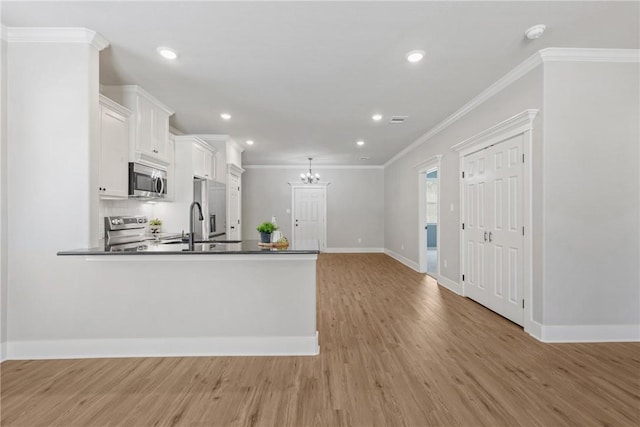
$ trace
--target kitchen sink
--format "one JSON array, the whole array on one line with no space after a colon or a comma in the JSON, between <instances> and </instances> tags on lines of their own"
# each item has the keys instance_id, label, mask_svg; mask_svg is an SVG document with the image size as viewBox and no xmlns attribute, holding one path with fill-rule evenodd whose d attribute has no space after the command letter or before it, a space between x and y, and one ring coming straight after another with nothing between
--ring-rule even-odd
<instances>
[{"instance_id":1,"label":"kitchen sink","mask_svg":"<svg viewBox=\"0 0 640 427\"><path fill-rule=\"evenodd\" d=\"M240 243L243 241L239 240L197 240L193 242L196 244L225 244ZM171 240L167 241L162 241L159 243L164 244L183 244L188 243L188 241L178 240Z\"/></svg>"}]
</instances>

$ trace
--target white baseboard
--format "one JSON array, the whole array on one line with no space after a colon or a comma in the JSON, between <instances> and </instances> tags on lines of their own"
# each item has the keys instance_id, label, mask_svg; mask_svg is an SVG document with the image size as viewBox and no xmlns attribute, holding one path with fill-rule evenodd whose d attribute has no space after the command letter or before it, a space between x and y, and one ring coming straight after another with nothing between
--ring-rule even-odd
<instances>
[{"instance_id":1,"label":"white baseboard","mask_svg":"<svg viewBox=\"0 0 640 427\"><path fill-rule=\"evenodd\" d=\"M322 252L331 253L383 253L385 249L381 248L361 247L346 248L342 247L337 247L333 248L327 248Z\"/></svg>"},{"instance_id":2,"label":"white baseboard","mask_svg":"<svg viewBox=\"0 0 640 427\"><path fill-rule=\"evenodd\" d=\"M183 338L103 339L31 341L16 341L7 343L7 360L98 358L133 357L171 357L210 356L310 356L319 354L318 335L317 330L315 336L276 336L254 337L205 337Z\"/></svg>"},{"instance_id":3,"label":"white baseboard","mask_svg":"<svg viewBox=\"0 0 640 427\"><path fill-rule=\"evenodd\" d=\"M540 341L544 341L542 339L542 335L543 325L533 320L532 320L527 323L525 320L524 330L530 335L536 339Z\"/></svg>"},{"instance_id":4,"label":"white baseboard","mask_svg":"<svg viewBox=\"0 0 640 427\"><path fill-rule=\"evenodd\" d=\"M554 343L581 342L640 342L640 325L635 325L541 325L539 339L544 342ZM537 337L532 332L532 336Z\"/></svg>"},{"instance_id":5,"label":"white baseboard","mask_svg":"<svg viewBox=\"0 0 640 427\"><path fill-rule=\"evenodd\" d=\"M384 251L385 254L391 257L417 272L419 272L419 264L391 250L385 248Z\"/></svg>"},{"instance_id":6,"label":"white baseboard","mask_svg":"<svg viewBox=\"0 0 640 427\"><path fill-rule=\"evenodd\" d=\"M438 281L438 284L444 287L454 293L458 295L462 295L462 285L450 279L443 276L428 274Z\"/></svg>"}]
</instances>

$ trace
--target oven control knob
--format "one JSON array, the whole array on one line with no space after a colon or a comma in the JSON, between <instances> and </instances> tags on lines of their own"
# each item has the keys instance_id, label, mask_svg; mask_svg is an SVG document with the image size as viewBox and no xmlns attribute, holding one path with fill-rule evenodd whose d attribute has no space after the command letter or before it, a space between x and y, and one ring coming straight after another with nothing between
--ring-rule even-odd
<instances>
[{"instance_id":1,"label":"oven control knob","mask_svg":"<svg viewBox=\"0 0 640 427\"><path fill-rule=\"evenodd\" d=\"M119 219L112 219L111 222L113 225L117 225L119 221L117 220Z\"/></svg>"}]
</instances>

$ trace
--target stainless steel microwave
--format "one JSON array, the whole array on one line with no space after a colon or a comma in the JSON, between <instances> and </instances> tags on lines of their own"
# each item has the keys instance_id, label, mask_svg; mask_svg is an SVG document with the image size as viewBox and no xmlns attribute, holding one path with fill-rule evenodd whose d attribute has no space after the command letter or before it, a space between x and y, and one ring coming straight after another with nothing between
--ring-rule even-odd
<instances>
[{"instance_id":1,"label":"stainless steel microwave","mask_svg":"<svg viewBox=\"0 0 640 427\"><path fill-rule=\"evenodd\" d=\"M129 163L129 189L128 194L130 198L162 199L166 197L167 193L167 174L164 170L137 163Z\"/></svg>"}]
</instances>

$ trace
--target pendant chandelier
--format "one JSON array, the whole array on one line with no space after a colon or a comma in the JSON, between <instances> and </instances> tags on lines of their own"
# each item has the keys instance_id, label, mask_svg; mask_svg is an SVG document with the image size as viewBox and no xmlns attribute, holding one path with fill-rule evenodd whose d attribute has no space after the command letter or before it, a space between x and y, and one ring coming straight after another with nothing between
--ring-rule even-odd
<instances>
[{"instance_id":1,"label":"pendant chandelier","mask_svg":"<svg viewBox=\"0 0 640 427\"><path fill-rule=\"evenodd\" d=\"M303 183L308 184L315 184L319 182L320 178L320 177L318 173L314 174L312 173L311 164L312 158L310 157L308 158L309 162L309 169L307 173L301 173L300 176Z\"/></svg>"}]
</instances>

